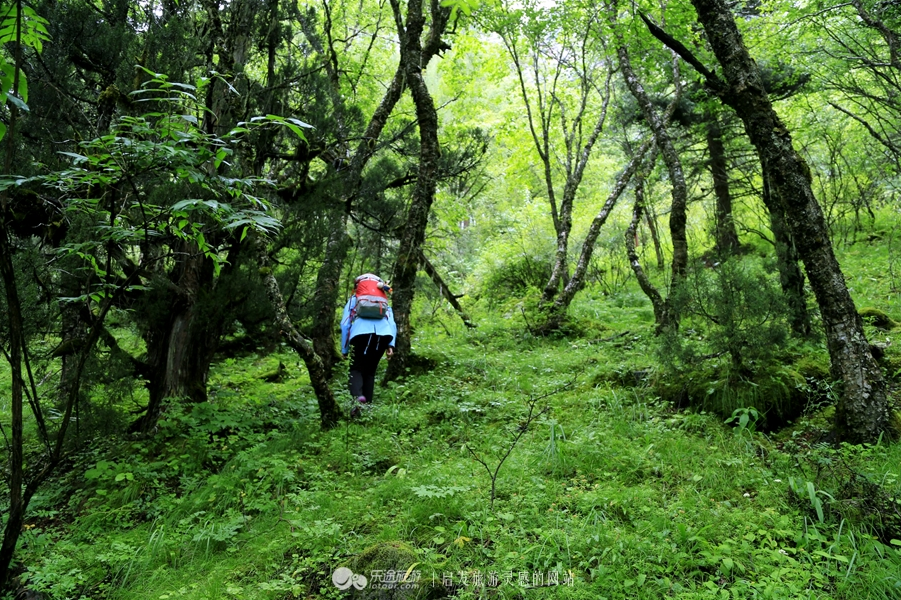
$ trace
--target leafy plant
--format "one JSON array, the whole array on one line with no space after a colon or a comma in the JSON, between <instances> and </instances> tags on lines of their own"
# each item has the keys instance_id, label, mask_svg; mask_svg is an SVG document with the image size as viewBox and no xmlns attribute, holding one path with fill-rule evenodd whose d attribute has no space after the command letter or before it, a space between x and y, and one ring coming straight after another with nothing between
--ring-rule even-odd
<instances>
[{"instance_id":1,"label":"leafy plant","mask_svg":"<svg viewBox=\"0 0 901 600\"><path fill-rule=\"evenodd\" d=\"M735 373L753 369L754 362L770 356L787 341L788 328L786 322L787 308L781 291L776 288L774 277L757 261L750 257L734 257L708 268L704 265L694 266L672 301L679 305L681 313L692 315L697 322L705 328L704 335L689 326L663 336L659 349L661 358L668 365L687 365L722 355L729 356Z\"/></svg>"},{"instance_id":2,"label":"leafy plant","mask_svg":"<svg viewBox=\"0 0 901 600\"><path fill-rule=\"evenodd\" d=\"M788 483L793 492L800 498L805 498L809 501L811 506L815 511L819 522L823 523L825 518L824 516L822 496L826 497L834 501L834 498L829 494L821 490L816 489L813 482L800 480L793 477L789 477Z\"/></svg>"},{"instance_id":3,"label":"leafy plant","mask_svg":"<svg viewBox=\"0 0 901 600\"><path fill-rule=\"evenodd\" d=\"M50 40L47 28L48 21L37 14L34 9L21 2L8 2L0 10L0 47L14 45L13 55L15 60L20 59L22 46L32 48L38 53L42 52L44 42ZM28 82L25 71L21 69L19 64L8 64L5 53L0 52L0 106L4 106L8 103L17 109L28 112ZM7 125L0 121L0 141L4 138L7 132Z\"/></svg>"},{"instance_id":4,"label":"leafy plant","mask_svg":"<svg viewBox=\"0 0 901 600\"><path fill-rule=\"evenodd\" d=\"M555 421L549 421L549 431L548 442L544 452L545 459L551 466L554 473L559 470L566 471L566 457L563 444L566 442L566 436L562 425Z\"/></svg>"},{"instance_id":5,"label":"leafy plant","mask_svg":"<svg viewBox=\"0 0 901 600\"><path fill-rule=\"evenodd\" d=\"M735 424L738 433L746 432L753 432L760 417L759 412L753 407L743 407L734 410L730 417L723 421L727 424Z\"/></svg>"}]
</instances>

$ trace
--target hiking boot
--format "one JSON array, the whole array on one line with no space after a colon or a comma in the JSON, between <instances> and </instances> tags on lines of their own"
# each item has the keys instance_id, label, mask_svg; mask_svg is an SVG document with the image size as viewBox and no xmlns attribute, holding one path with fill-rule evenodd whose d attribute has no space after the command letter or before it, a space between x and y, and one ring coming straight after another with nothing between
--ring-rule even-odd
<instances>
[{"instance_id":1,"label":"hiking boot","mask_svg":"<svg viewBox=\"0 0 901 600\"><path fill-rule=\"evenodd\" d=\"M355 418L361 415L364 406L369 403L365 396L358 396L354 405L350 412L351 418Z\"/></svg>"}]
</instances>

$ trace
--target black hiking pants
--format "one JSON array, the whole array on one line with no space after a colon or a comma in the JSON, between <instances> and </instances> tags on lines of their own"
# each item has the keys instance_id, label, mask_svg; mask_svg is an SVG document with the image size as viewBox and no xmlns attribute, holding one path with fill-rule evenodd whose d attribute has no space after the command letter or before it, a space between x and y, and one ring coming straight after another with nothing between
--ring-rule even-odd
<instances>
[{"instance_id":1,"label":"black hiking pants","mask_svg":"<svg viewBox=\"0 0 901 600\"><path fill-rule=\"evenodd\" d=\"M350 340L351 350L351 357L349 381L349 388L351 396L355 399L363 395L369 403L373 400L375 376L379 362L389 346L393 336L381 336L374 334L364 334L354 337Z\"/></svg>"}]
</instances>

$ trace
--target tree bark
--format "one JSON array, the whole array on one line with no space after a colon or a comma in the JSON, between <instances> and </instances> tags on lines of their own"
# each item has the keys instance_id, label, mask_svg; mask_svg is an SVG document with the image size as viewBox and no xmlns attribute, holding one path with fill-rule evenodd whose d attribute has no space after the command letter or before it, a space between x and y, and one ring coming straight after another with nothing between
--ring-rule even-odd
<instances>
[{"instance_id":1,"label":"tree bark","mask_svg":"<svg viewBox=\"0 0 901 600\"><path fill-rule=\"evenodd\" d=\"M9 566L12 560L24 520L25 511L27 507L22 494L25 481L23 449L24 445L23 412L24 382L22 376L24 344L25 340L24 327L12 259L11 245L6 224L10 219L7 208L6 196L3 192L3 209L0 213L0 270L6 297L9 338L9 360L12 377L10 411L11 428L9 446L8 486L9 492L7 515L2 544L0 544L0 588L4 585L9 577Z\"/></svg>"},{"instance_id":2,"label":"tree bark","mask_svg":"<svg viewBox=\"0 0 901 600\"><path fill-rule=\"evenodd\" d=\"M790 325L794 333L800 337L810 337L812 327L809 314L807 309L804 288L805 278L799 264L799 257L793 240L785 222L785 214L782 204L774 197L772 188L764 172L763 183L763 201L769 212L770 218L770 227L774 237L777 266L780 276L780 284L790 312Z\"/></svg>"},{"instance_id":3,"label":"tree bark","mask_svg":"<svg viewBox=\"0 0 901 600\"><path fill-rule=\"evenodd\" d=\"M688 193L680 158L668 132L667 121L659 116L643 86L632 68L628 52L621 35L618 35L618 53L621 68L628 88L637 101L644 117L651 129L657 146L667 168L671 185L670 233L673 250L671 273L670 294L666 301L666 308L659 328L678 327L679 316L675 307L670 300L674 295L686 273L688 261L688 248L686 232L686 212ZM673 74L676 82L677 95L681 91L678 70Z\"/></svg>"},{"instance_id":4,"label":"tree bark","mask_svg":"<svg viewBox=\"0 0 901 600\"><path fill-rule=\"evenodd\" d=\"M732 107L743 121L747 133L758 152L768 179L785 212L785 220L803 262L823 319L833 376L843 383L836 411L836 424L841 439L852 443L871 442L889 430L889 412L885 381L872 355L858 314L833 251L823 213L812 191L809 167L794 148L790 134L774 110L762 82L758 68L748 52L732 15L723 0L692 0L711 47L723 69L725 83L712 73L705 73L708 83L726 104Z\"/></svg>"},{"instance_id":5,"label":"tree bark","mask_svg":"<svg viewBox=\"0 0 901 600\"><path fill-rule=\"evenodd\" d=\"M645 216L645 220L650 232L655 252L657 265L657 269L662 271L665 267L665 262L664 258L656 221L656 216L652 205L645 205L643 211Z\"/></svg>"},{"instance_id":6,"label":"tree bark","mask_svg":"<svg viewBox=\"0 0 901 600\"><path fill-rule=\"evenodd\" d=\"M625 243L629 262L635 276L642 290L651 301L658 328L664 320L666 308L664 299L645 273L636 250L635 239L636 230L644 208L644 171L637 175L635 187L635 201L631 222L625 234Z\"/></svg>"},{"instance_id":7,"label":"tree bark","mask_svg":"<svg viewBox=\"0 0 901 600\"><path fill-rule=\"evenodd\" d=\"M289 345L295 350L304 362L308 372L313 390L319 406L321 427L326 430L336 425L340 417L340 412L329 384L329 380L322 360L315 350L312 343L301 335L289 318L281 292L270 266L269 258L262 244L259 253L259 265L268 297L275 311L275 319L281 334Z\"/></svg>"},{"instance_id":8,"label":"tree bark","mask_svg":"<svg viewBox=\"0 0 901 600\"><path fill-rule=\"evenodd\" d=\"M422 266L425 271L430 277L443 297L450 303L462 320L465 326L472 328L476 327L469 316L464 310L457 299L458 297L453 294L436 269L424 254L420 250L420 257Z\"/></svg>"},{"instance_id":9,"label":"tree bark","mask_svg":"<svg viewBox=\"0 0 901 600\"><path fill-rule=\"evenodd\" d=\"M739 249L739 241L733 218L732 205L724 143L722 137L722 132L715 112L711 111L706 114L706 137L709 155L709 165L711 172L716 203L715 214L715 251L717 255L724 258L736 254Z\"/></svg>"},{"instance_id":10,"label":"tree bark","mask_svg":"<svg viewBox=\"0 0 901 600\"><path fill-rule=\"evenodd\" d=\"M431 206L434 199L437 183L436 179L440 154L438 134L438 114L423 75L423 47L421 39L425 23L422 0L409 0L407 10L407 24L404 28L399 0L392 0L401 46L401 60L406 78L406 84L414 101L420 136L420 153L418 174L405 225L400 241L393 274L393 310L397 328L394 355L385 378L392 379L404 374L410 353L412 329L410 319L415 290L415 280ZM438 0L432 0L432 25L431 38L440 37L447 23L450 9L440 6Z\"/></svg>"}]
</instances>

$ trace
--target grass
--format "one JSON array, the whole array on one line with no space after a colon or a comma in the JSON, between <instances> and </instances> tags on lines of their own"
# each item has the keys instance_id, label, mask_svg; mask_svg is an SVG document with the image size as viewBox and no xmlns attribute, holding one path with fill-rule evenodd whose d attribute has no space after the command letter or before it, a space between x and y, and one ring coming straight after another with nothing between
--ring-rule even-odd
<instances>
[{"instance_id":1,"label":"grass","mask_svg":"<svg viewBox=\"0 0 901 600\"><path fill-rule=\"evenodd\" d=\"M711 414L678 411L656 398L631 373L652 366L650 327L629 298L609 304L576 306L575 317L591 324L577 338L535 339L516 318L481 318L479 329L420 327L415 352L434 359L438 368L377 390L376 404L360 419L320 433L315 403L296 358L288 354L230 360L217 365L210 381L210 404L182 409L173 405L155 438L139 441L114 438L84 454L35 501L19 554L28 586L56 598L162 599L345 597L330 580L335 567L350 565L368 575L377 564L419 572L419 590L462 598L895 598L901 596L901 552L891 539L873 539L873 514L851 510L840 492L849 472L866 477L892 498L901 497L901 452L898 445L827 452L807 439L814 422L772 437L728 427ZM465 448L470 447L495 466L522 425L529 398L553 391L574 379L575 383L542 401L550 410L529 428L498 473L496 502L490 506L491 479ZM789 481L812 486L824 509L822 523L810 498L793 491ZM288 366L288 379L268 384L259 378L281 362Z\"/></svg>"},{"instance_id":2,"label":"grass","mask_svg":"<svg viewBox=\"0 0 901 600\"><path fill-rule=\"evenodd\" d=\"M327 432L319 431L317 405L301 362L289 351L218 361L209 380L209 403L193 406L171 405L154 436L141 440L105 435L80 452L32 501L18 554L22 585L54 599L276 599L349 597L332 583L332 572L343 565L375 582L378 571L419 577L415 591L429 598L655 598L901 599L901 444L856 447L827 445L830 387L823 349L809 343L791 351L791 368L808 382L813 400L789 428L765 435L754 430L754 420L734 429L712 412L678 410L657 396L660 369L654 352L653 315L647 301L631 284L608 298L586 289L575 302L567 337L532 337L516 299L471 308L479 327L473 331L443 311L421 311L413 350L437 366L378 389L372 410ZM901 310L889 267L892 255L869 241L839 249L858 306L874 306L899 321ZM884 365L894 387L901 371L901 355L894 343L900 333L867 325L868 337L885 345ZM493 507L491 501L492 478L470 449L493 470L522 433L498 472ZM547 394L535 407L547 410L523 432L529 401ZM341 372L333 384L338 397L348 401ZM265 382L281 363L287 368L279 383ZM130 388L117 392L123 406L134 402ZM1 372L0 390L9 385L8 371ZM108 400L103 410L116 411L116 401Z\"/></svg>"}]
</instances>

